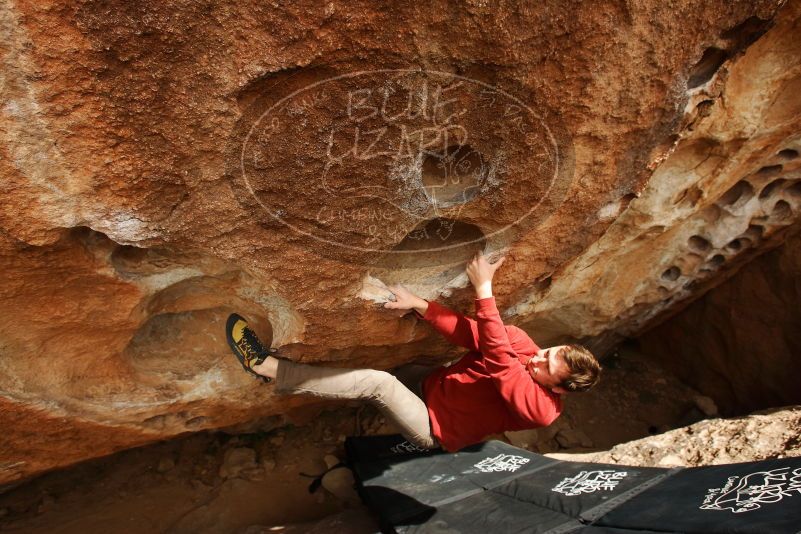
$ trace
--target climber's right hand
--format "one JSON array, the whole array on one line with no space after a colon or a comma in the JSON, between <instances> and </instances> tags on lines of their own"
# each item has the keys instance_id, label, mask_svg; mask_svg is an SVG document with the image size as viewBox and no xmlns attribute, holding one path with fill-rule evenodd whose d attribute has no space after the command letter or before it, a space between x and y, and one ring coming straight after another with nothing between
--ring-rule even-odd
<instances>
[{"instance_id":1,"label":"climber's right hand","mask_svg":"<svg viewBox=\"0 0 801 534\"><path fill-rule=\"evenodd\" d=\"M389 301L384 304L384 308L406 312L413 309L423 316L428 306L428 302L414 294L410 291L401 285L387 286L392 294Z\"/></svg>"},{"instance_id":2,"label":"climber's right hand","mask_svg":"<svg viewBox=\"0 0 801 534\"><path fill-rule=\"evenodd\" d=\"M393 294L389 297L389 301L384 304L384 307L388 309L409 310L414 307L416 296L404 287L401 285L388 286L389 291Z\"/></svg>"}]
</instances>

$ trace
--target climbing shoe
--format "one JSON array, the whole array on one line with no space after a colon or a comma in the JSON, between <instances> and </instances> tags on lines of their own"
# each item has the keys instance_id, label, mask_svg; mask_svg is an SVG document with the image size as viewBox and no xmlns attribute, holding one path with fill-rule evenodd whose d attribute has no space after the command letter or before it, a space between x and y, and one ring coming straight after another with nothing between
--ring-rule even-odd
<instances>
[{"instance_id":1,"label":"climbing shoe","mask_svg":"<svg viewBox=\"0 0 801 534\"><path fill-rule=\"evenodd\" d=\"M239 315L234 313L229 316L226 325L226 334L228 343L231 349L245 370L257 377L266 383L272 382L272 378L260 375L253 370L252 367L263 363L267 356L273 355L277 353L276 349L265 348L253 330L249 328L247 321Z\"/></svg>"}]
</instances>

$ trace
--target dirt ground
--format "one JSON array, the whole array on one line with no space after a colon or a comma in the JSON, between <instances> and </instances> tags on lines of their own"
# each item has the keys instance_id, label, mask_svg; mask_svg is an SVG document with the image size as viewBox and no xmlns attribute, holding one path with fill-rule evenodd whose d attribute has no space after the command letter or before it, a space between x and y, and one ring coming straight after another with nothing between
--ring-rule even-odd
<instances>
[{"instance_id":1,"label":"dirt ground","mask_svg":"<svg viewBox=\"0 0 801 534\"><path fill-rule=\"evenodd\" d=\"M747 416L725 419L717 418L704 420L691 425L660 434L620 444L608 450L594 453L581 453L576 451L550 454L553 458L576 461L651 467L694 467L704 465L717 465L750 461L801 456L801 406L789 406L756 412Z\"/></svg>"},{"instance_id":2,"label":"dirt ground","mask_svg":"<svg viewBox=\"0 0 801 534\"><path fill-rule=\"evenodd\" d=\"M356 414L353 408L322 413L312 424L270 432L233 436L220 433L202 433L124 452L40 477L0 497L1 531L6 532L77 534L93 532L143 533L148 532L235 532L253 524L275 525L315 520L342 510L347 506L322 489L312 495L307 489L312 480L300 474L317 475L326 469L324 456L341 450L343 436L333 433L334 429L346 429L341 419ZM253 461L231 459L232 451L253 450Z\"/></svg>"},{"instance_id":3,"label":"dirt ground","mask_svg":"<svg viewBox=\"0 0 801 534\"><path fill-rule=\"evenodd\" d=\"M391 433L395 432L372 407L352 403L311 407L298 417L295 425L249 434L199 433L162 443L123 452L39 477L0 495L0 532L78 534L99 532L134 533L322 532L321 527L304 526L328 516L328 532L375 532L375 524L349 488L320 489L311 494L308 489L313 478L305 476L322 474L329 465L344 458L344 440L347 435ZM548 428L493 437L543 453L606 450L614 445L688 425L714 413L714 404L632 351L625 348L604 362L606 370L602 384L590 393L567 397L564 416Z\"/></svg>"}]
</instances>

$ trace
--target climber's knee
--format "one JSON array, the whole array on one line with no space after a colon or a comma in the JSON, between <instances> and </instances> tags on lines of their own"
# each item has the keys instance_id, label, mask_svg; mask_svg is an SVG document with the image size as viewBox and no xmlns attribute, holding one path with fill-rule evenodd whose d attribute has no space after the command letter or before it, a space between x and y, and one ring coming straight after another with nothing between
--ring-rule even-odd
<instances>
[{"instance_id":1,"label":"climber's knee","mask_svg":"<svg viewBox=\"0 0 801 534\"><path fill-rule=\"evenodd\" d=\"M365 389L365 397L371 400L382 400L391 389L395 387L398 380L388 372L375 370L371 372L370 379L370 383Z\"/></svg>"}]
</instances>

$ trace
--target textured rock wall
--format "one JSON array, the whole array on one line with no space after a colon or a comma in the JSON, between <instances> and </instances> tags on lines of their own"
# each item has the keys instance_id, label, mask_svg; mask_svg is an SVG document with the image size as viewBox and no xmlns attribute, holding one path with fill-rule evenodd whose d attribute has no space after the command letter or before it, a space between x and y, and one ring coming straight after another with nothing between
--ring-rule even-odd
<instances>
[{"instance_id":1,"label":"textured rock wall","mask_svg":"<svg viewBox=\"0 0 801 534\"><path fill-rule=\"evenodd\" d=\"M729 280L714 289L672 318L645 333L640 339L646 353L656 357L690 385L714 398L727 413L743 413L766 407L801 403L799 380L801 376L801 292L801 235L796 233L779 248L750 263Z\"/></svg>"},{"instance_id":2,"label":"textured rock wall","mask_svg":"<svg viewBox=\"0 0 801 534\"><path fill-rule=\"evenodd\" d=\"M675 147L667 157L653 161L654 171L641 193L595 242L579 256L556 271L544 289L534 286L507 312L511 316L530 316L523 323L532 331L588 337L599 348L608 347L621 337L643 331L663 314L731 276L739 266L784 239L787 231L798 219L801 168L801 99L796 89L801 86L801 42L793 36L799 30L798 3L785 6L775 28L753 44L737 61L724 60L724 43L708 48L695 71L706 79L711 71L707 62L712 55L724 61L719 70L703 84L690 89Z\"/></svg>"},{"instance_id":3,"label":"textured rock wall","mask_svg":"<svg viewBox=\"0 0 801 534\"><path fill-rule=\"evenodd\" d=\"M224 344L222 322L233 309L251 318L263 336L298 360L387 367L423 355L441 359L448 348L412 317L400 319L377 310L387 282L403 282L426 297L469 310L472 298L460 264L478 247L511 255L495 287L508 321L525 326L543 344L563 337L594 338L600 347L639 330L652 318L724 278L797 219L799 130L799 2L628 2L514 4L412 4L330 3L78 2L0 1L2 67L0 250L0 425L0 483L115 450L189 431L264 421L289 411L303 399L278 399L235 366Z\"/></svg>"}]
</instances>

